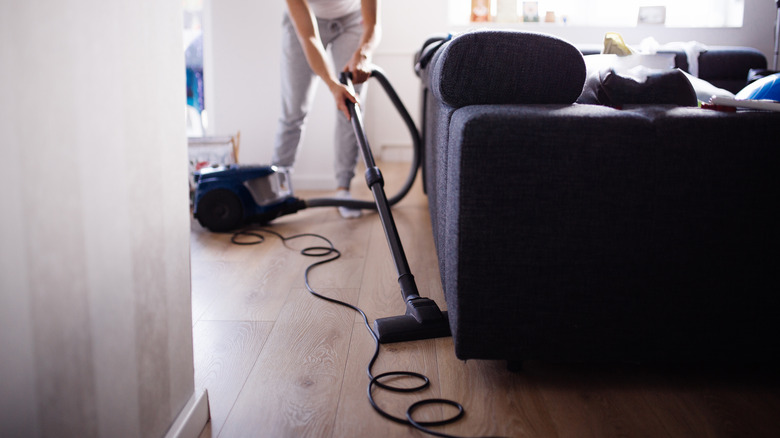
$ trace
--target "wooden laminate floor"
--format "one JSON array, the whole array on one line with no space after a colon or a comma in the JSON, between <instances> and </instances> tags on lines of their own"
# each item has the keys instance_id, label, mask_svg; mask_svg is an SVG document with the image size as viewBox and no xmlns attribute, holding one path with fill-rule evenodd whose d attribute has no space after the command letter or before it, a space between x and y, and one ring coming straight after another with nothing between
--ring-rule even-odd
<instances>
[{"instance_id":1,"label":"wooden laminate floor","mask_svg":"<svg viewBox=\"0 0 780 438\"><path fill-rule=\"evenodd\" d=\"M304 288L303 271L312 260L289 248L271 234L260 246L238 246L231 243L229 235L209 233L193 222L191 237L192 269L192 300L196 388L209 391L211 419L201 437L408 437L429 436L379 417L367 403L365 369L374 346L360 319L353 311L313 298ZM401 395L376 391L377 401L394 415L401 416L408 405L423 398L448 397L463 404L467 412L460 422L436 430L461 436L564 437L780 437L780 387L775 370L738 367L708 369L527 363L521 373L508 372L503 361L459 361L454 355L450 337L384 346L374 371L407 370L427 374L432 386L421 394ZM318 292L362 306L371 320L404 312L393 264L378 216L371 212L356 220L342 220L334 208L318 208L277 219L270 228L286 236L303 233L318 233L328 237L343 254L339 260L312 271L311 284ZM392 210L419 290L446 309L438 274L427 204L418 181L413 191ZM408 172L405 163L379 163L392 195ZM450 408L431 407L420 410L420 419L452 414ZM353 183L353 194L364 199L372 199L360 175ZM320 243L312 239L290 242L289 247L296 248ZM324 195L316 192L300 192L296 195L307 198Z\"/></svg>"}]
</instances>

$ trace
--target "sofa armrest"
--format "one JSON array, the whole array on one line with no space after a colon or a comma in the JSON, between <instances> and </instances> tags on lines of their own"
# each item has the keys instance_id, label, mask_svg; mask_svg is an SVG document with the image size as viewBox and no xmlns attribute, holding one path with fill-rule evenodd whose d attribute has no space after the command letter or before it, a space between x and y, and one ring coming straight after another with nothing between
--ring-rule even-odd
<instances>
[{"instance_id":1,"label":"sofa armrest","mask_svg":"<svg viewBox=\"0 0 780 438\"><path fill-rule=\"evenodd\" d=\"M427 83L435 97L453 108L477 104L531 104L546 103L561 104L574 102L581 92L585 79L585 65L581 53L568 42L552 36L528 32L488 30L481 30L460 35L445 44L434 57L427 71Z\"/></svg>"}]
</instances>

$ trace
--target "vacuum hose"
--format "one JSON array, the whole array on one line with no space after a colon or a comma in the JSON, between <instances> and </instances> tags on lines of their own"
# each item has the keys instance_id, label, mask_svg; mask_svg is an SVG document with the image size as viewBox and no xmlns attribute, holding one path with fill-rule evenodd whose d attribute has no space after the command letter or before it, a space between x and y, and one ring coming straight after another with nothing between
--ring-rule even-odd
<instances>
[{"instance_id":1,"label":"vacuum hose","mask_svg":"<svg viewBox=\"0 0 780 438\"><path fill-rule=\"evenodd\" d=\"M382 71L377 66L371 71L371 76L379 81L387 95L402 118L412 138L413 146L413 156L410 171L404 184L397 194L387 200L391 206L399 202L410 190L414 182L419 168L421 164L421 148L422 148L420 135L414 122L390 83ZM355 209L378 209L375 202L347 199L325 198L304 200L305 208L310 207L343 207ZM358 133L358 141L367 143L363 132Z\"/></svg>"}]
</instances>

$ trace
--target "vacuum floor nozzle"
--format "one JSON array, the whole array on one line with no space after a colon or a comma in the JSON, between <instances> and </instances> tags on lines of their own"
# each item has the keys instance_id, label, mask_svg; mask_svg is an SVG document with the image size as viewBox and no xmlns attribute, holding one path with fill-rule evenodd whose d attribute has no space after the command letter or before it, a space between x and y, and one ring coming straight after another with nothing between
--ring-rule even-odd
<instances>
[{"instance_id":1,"label":"vacuum floor nozzle","mask_svg":"<svg viewBox=\"0 0 780 438\"><path fill-rule=\"evenodd\" d=\"M381 343L390 343L411 341L451 336L451 334L447 312L440 310L434 301L427 298L416 297L407 300L407 312L403 315L377 319L374 323L374 330Z\"/></svg>"}]
</instances>

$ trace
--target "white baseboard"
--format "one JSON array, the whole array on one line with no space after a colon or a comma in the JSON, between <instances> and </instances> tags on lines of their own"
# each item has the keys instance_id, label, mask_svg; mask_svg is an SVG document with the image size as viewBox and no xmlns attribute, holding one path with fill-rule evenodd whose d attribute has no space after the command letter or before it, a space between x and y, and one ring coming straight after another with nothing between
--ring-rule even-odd
<instances>
[{"instance_id":1,"label":"white baseboard","mask_svg":"<svg viewBox=\"0 0 780 438\"><path fill-rule=\"evenodd\" d=\"M335 178L332 174L327 176L305 175L297 174L293 173L292 177L292 183L293 191L302 190L334 190L337 188Z\"/></svg>"},{"instance_id":2,"label":"white baseboard","mask_svg":"<svg viewBox=\"0 0 780 438\"><path fill-rule=\"evenodd\" d=\"M199 394L195 392L180 413L166 435L166 438L198 438L210 418L210 414L208 398L208 394L205 389Z\"/></svg>"}]
</instances>

